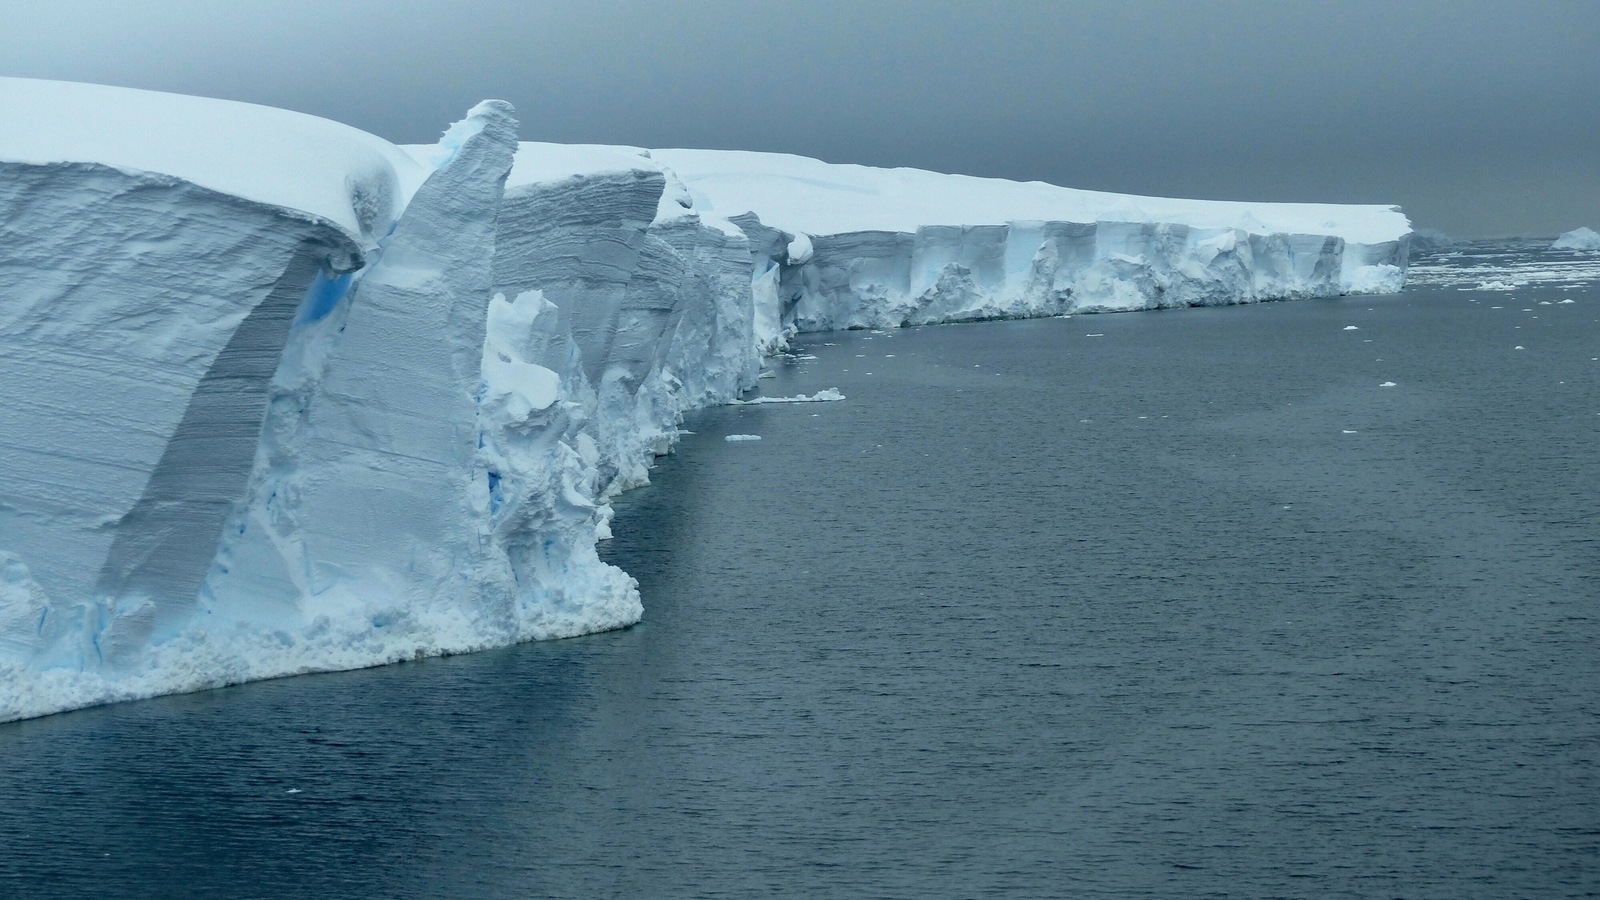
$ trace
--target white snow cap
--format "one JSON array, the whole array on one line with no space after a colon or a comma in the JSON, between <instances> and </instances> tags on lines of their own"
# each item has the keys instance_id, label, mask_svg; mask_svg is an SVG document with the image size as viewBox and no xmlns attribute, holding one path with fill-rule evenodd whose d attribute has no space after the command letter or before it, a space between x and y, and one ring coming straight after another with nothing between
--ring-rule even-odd
<instances>
[{"instance_id":1,"label":"white snow cap","mask_svg":"<svg viewBox=\"0 0 1600 900\"><path fill-rule=\"evenodd\" d=\"M696 195L709 201L708 211L727 218L754 211L764 223L793 234L814 236L873 231L912 233L925 226L992 225L1029 221L1096 222L1165 222L1205 229L1237 229L1250 233L1325 234L1368 245L1397 240L1411 231L1408 219L1394 206L1243 202L1169 199L1072 189L1049 184L946 174L908 168L889 169L833 164L795 155L742 151L665 149L651 151L651 158L675 171Z\"/></svg>"},{"instance_id":2,"label":"white snow cap","mask_svg":"<svg viewBox=\"0 0 1600 900\"><path fill-rule=\"evenodd\" d=\"M347 125L291 111L245 103L92 84L0 77L0 161L31 164L87 163L175 177L218 192L328 220L369 246L385 234L429 172L392 143Z\"/></svg>"},{"instance_id":3,"label":"white snow cap","mask_svg":"<svg viewBox=\"0 0 1600 900\"><path fill-rule=\"evenodd\" d=\"M620 145L558 144L538 142L521 142L515 155L513 168L506 182L507 189L535 183L560 181L568 178L635 171L660 172L663 166L651 159L650 151L642 148Z\"/></svg>"}]
</instances>

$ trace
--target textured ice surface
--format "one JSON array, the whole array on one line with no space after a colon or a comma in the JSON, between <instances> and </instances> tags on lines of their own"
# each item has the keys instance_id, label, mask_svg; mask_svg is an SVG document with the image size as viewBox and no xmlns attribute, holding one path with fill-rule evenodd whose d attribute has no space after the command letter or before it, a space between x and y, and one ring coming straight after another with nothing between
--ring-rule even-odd
<instances>
[{"instance_id":1,"label":"textured ice surface","mask_svg":"<svg viewBox=\"0 0 1600 900\"><path fill-rule=\"evenodd\" d=\"M248 105L94 86L0 79L0 448L0 721L111 701L309 671L347 668L626 626L643 611L633 579L598 560L594 543L609 536L612 495L647 480L650 463L676 440L683 412L710 404L840 401L839 391L740 401L760 375L760 360L795 330L1217 303L1397 287L1405 269L1404 219L1388 208L1212 204L1123 197L918 172L839 167L787 157L518 142L510 107L484 102L432 145L401 148L337 123Z\"/></svg>"}]
</instances>

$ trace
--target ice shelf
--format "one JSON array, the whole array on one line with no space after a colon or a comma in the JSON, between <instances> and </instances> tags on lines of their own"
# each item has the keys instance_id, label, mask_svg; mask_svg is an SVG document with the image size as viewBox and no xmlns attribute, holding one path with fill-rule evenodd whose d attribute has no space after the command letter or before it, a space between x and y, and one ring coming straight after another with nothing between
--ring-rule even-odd
<instances>
[{"instance_id":1,"label":"ice shelf","mask_svg":"<svg viewBox=\"0 0 1600 900\"><path fill-rule=\"evenodd\" d=\"M1408 222L1392 207L1225 203L1133 197L918 171L869 169L775 154L521 143L509 105L483 102L432 145L400 147L335 122L252 105L100 86L0 78L0 426L0 720L304 672L344 669L628 626L643 614L634 579L597 558L617 492L646 482L652 459L670 449L685 411L738 400L756 385L761 359L797 332L1396 291L1405 280ZM783 402L843 399L835 390Z\"/></svg>"}]
</instances>

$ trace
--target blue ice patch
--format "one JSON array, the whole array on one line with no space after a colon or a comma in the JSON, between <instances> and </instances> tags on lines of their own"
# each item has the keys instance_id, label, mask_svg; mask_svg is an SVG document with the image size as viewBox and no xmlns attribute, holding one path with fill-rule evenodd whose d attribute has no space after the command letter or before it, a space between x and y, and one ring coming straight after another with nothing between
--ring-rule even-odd
<instances>
[{"instance_id":1,"label":"blue ice patch","mask_svg":"<svg viewBox=\"0 0 1600 900\"><path fill-rule=\"evenodd\" d=\"M295 324L300 325L318 321L327 316L345 296L353 279L354 273L345 273L330 279L325 271L319 271L315 279L308 288Z\"/></svg>"}]
</instances>

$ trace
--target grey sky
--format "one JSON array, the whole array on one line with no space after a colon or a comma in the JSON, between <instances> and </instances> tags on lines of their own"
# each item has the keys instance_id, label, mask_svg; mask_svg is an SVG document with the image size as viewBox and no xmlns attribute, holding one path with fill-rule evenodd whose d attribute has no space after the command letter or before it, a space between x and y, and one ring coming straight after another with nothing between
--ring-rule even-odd
<instances>
[{"instance_id":1,"label":"grey sky","mask_svg":"<svg viewBox=\"0 0 1600 900\"><path fill-rule=\"evenodd\" d=\"M258 102L334 118L398 141L427 141L479 99L496 96L516 104L526 139L788 151L840 162L910 166L1138 193L1219 198L1400 203L1417 223L1460 235L1549 234L1600 221L1600 6L1593 2L1283 2L1269 3L874 0L462 0L398 3L351 0L0 1L0 74L92 81Z\"/></svg>"}]
</instances>

